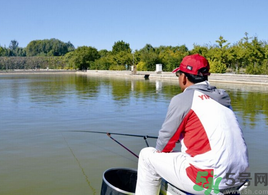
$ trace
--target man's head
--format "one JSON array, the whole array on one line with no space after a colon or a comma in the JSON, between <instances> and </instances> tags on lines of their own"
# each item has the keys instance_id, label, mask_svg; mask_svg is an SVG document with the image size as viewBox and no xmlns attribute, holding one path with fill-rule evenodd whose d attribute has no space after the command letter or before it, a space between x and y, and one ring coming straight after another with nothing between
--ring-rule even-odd
<instances>
[{"instance_id":1,"label":"man's head","mask_svg":"<svg viewBox=\"0 0 268 195\"><path fill-rule=\"evenodd\" d=\"M181 87L183 91L186 87L187 87L193 84L198 83L203 81L208 80L208 75L210 75L209 71L210 67L208 61L202 56L198 54L193 54L195 55L189 55L183 58L183 59L179 67L172 71L172 72L177 74L175 75L179 77L180 88Z\"/></svg>"}]
</instances>

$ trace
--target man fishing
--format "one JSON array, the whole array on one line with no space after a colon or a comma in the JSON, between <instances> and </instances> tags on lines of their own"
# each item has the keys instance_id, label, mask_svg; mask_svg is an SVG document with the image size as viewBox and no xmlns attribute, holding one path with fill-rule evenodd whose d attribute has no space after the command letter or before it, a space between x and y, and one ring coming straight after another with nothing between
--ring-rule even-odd
<instances>
[{"instance_id":1,"label":"man fishing","mask_svg":"<svg viewBox=\"0 0 268 195\"><path fill-rule=\"evenodd\" d=\"M195 54L184 57L179 67L173 71L178 78L182 93L173 97L168 108L165 120L160 130L156 144L156 148L149 147L142 149L139 155L138 170L138 176L135 195L154 195L159 194L161 179L162 178L183 191L193 194L221 194L224 190L235 189L244 184L244 181L240 178L241 174L247 171L249 166L248 159L247 148L239 125L231 106L231 101L229 95L223 90L210 85L208 81L209 71L209 63L204 57L198 54ZM181 144L181 152L173 152L174 147L179 140Z\"/></svg>"}]
</instances>

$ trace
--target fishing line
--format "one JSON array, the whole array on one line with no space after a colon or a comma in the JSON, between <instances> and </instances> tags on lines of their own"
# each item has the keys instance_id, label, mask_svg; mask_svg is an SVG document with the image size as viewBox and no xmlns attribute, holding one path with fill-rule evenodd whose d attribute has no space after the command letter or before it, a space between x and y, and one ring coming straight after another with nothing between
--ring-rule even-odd
<instances>
[{"instance_id":1,"label":"fishing line","mask_svg":"<svg viewBox=\"0 0 268 195\"><path fill-rule=\"evenodd\" d=\"M93 195L96 195L96 189L95 189L92 187L88 177L85 172L82 166L81 165L81 164L78 159L75 155L73 151L67 141L63 135L62 134L63 139L64 139L66 144L70 151L77 163L82 172L82 173L84 176L88 185L93 193Z\"/></svg>"},{"instance_id":2,"label":"fishing line","mask_svg":"<svg viewBox=\"0 0 268 195\"><path fill-rule=\"evenodd\" d=\"M123 155L122 154L111 149L109 148L111 147L104 147L102 143L101 145L99 145L96 147L103 149L105 151L107 151L114 154L119 156L125 159L129 160L133 162L135 162L137 161L132 159L134 158L125 157L127 156ZM95 148L96 146L95 142L94 144L90 142L86 142L89 144L94 146ZM74 132L78 132L76 131L71 131ZM106 132L105 134L107 134Z\"/></svg>"},{"instance_id":3,"label":"fishing line","mask_svg":"<svg viewBox=\"0 0 268 195\"><path fill-rule=\"evenodd\" d=\"M98 145L98 148L100 148L113 154L121 157L122 158L123 158L136 163L138 161L134 160L132 159L134 158L127 157L124 155L123 155L120 153L110 149L107 147L105 147ZM86 142L94 146L96 146L96 144L93 144L89 142Z\"/></svg>"}]
</instances>

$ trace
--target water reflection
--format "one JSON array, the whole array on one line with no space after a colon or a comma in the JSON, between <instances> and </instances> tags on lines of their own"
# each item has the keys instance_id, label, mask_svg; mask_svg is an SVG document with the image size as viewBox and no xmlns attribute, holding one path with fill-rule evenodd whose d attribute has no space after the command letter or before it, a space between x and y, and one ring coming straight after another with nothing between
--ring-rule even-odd
<instances>
[{"instance_id":1,"label":"water reflection","mask_svg":"<svg viewBox=\"0 0 268 195\"><path fill-rule=\"evenodd\" d=\"M234 110L244 119L243 122L245 122L249 120L250 122L251 127L255 127L258 123L257 123L259 119L263 115L267 116L266 117L265 116L267 125L268 123L267 117L268 115L268 104L266 100L267 100L267 94L259 92L230 91L229 93L233 102L234 106Z\"/></svg>"},{"instance_id":2,"label":"water reflection","mask_svg":"<svg viewBox=\"0 0 268 195\"><path fill-rule=\"evenodd\" d=\"M243 124L249 124L252 128L257 126L258 125L258 121L263 120L263 117L266 122L266 125L268 125L268 100L267 102L268 94L268 85L252 85L234 84L228 85L218 84L218 87L224 88L229 94L231 98L232 102L233 110L235 110L236 114L242 118ZM264 127L260 128L263 130L267 130L268 129Z\"/></svg>"},{"instance_id":3,"label":"water reflection","mask_svg":"<svg viewBox=\"0 0 268 195\"><path fill-rule=\"evenodd\" d=\"M171 85L165 85L162 81L158 80L153 81L120 79L101 79L96 77L80 76L67 76L49 75L35 76L32 75L28 76L12 76L5 78L4 83L1 82L0 98L4 96L6 93L10 93L10 96L15 103L17 103L24 98L25 93L29 93L32 102L46 102L48 106L54 103L60 104L66 101L74 95L75 95L79 98L85 99L90 98L104 98L105 94L111 94L115 102L122 104L123 101L126 105L133 94L135 98L141 98L149 96L152 98L158 98L158 93L160 92L164 94L163 98L169 99L174 95L180 92L179 88L177 84ZM260 115L264 115L268 124L268 110L268 86L263 85L259 86L239 85L229 85L215 84L219 88L224 88L229 92L233 105L235 111L239 112L242 118L249 119L252 123L253 127L255 125ZM8 84L9 81L10 87L6 88L3 86Z\"/></svg>"},{"instance_id":4,"label":"water reflection","mask_svg":"<svg viewBox=\"0 0 268 195\"><path fill-rule=\"evenodd\" d=\"M47 106L51 106L54 104L61 104L68 101L75 96L84 100L95 98L93 99L112 97L116 104L125 105L129 103L131 97L140 98L158 99L161 96L165 101L169 101L172 97L180 92L180 90L177 82L171 84L158 80L151 81L147 80L116 79L92 77L80 75L30 75L17 75L13 76L2 76L0 94L0 99L9 92L13 102L17 103L25 98L25 94L30 93L31 102L41 103L46 103ZM250 120L253 127L259 119L263 114L268 125L268 122L268 94L268 85L252 86L248 85L211 83L219 88L224 88L229 94L231 98L234 110L245 120ZM7 88L4 86L6 85L10 86Z\"/></svg>"},{"instance_id":5,"label":"water reflection","mask_svg":"<svg viewBox=\"0 0 268 195\"><path fill-rule=\"evenodd\" d=\"M156 89L157 94L159 92L161 92L162 88L162 81L158 80L155 81L156 85L155 83Z\"/></svg>"}]
</instances>

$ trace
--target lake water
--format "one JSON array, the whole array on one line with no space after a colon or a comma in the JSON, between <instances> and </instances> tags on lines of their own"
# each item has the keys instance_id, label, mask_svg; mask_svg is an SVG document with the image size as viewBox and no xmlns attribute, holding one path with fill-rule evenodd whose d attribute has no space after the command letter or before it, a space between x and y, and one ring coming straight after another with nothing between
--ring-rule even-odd
<instances>
[{"instance_id":1,"label":"lake water","mask_svg":"<svg viewBox=\"0 0 268 195\"><path fill-rule=\"evenodd\" d=\"M73 74L37 75L8 75L0 75L0 195L86 195L100 194L103 171L113 167L122 167L137 168L137 158L121 147L104 134L83 133L73 131L90 131L113 132L156 136L164 120L168 105L172 97L180 92L178 82L172 82L152 80L132 80L128 78L104 78ZM249 149L251 183L246 194L261 194L268 193L267 185L258 183L255 174L260 173L268 174L268 146L267 142L268 134L268 86L256 86L211 83L217 87L226 89L231 96L233 109L236 113ZM117 140L137 154L145 145L143 138L128 137L111 135ZM149 145L155 146L155 139L149 139Z\"/></svg>"}]
</instances>

